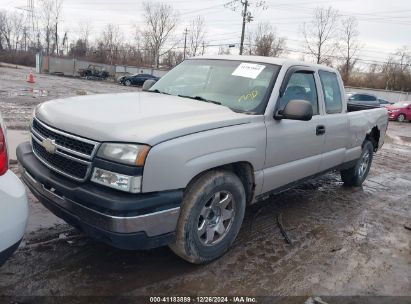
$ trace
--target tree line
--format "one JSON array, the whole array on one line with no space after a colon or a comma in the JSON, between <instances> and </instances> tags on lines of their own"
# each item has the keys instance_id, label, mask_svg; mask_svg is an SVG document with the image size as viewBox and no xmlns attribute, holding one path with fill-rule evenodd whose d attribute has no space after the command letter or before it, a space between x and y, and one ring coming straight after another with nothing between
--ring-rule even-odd
<instances>
[{"instance_id":1,"label":"tree line","mask_svg":"<svg viewBox=\"0 0 411 304\"><path fill-rule=\"evenodd\" d=\"M8 10L0 10L0 60L19 64L34 65L34 58L33 54L40 51L47 55L64 56L110 64L171 68L187 58L204 54L210 45L207 41L207 27L203 17L198 16L189 21L183 35L177 33L178 27L182 22L186 22L170 4L150 1L144 2L142 7L143 27L133 26L133 39L127 39L117 24L108 23L98 34L94 31L91 23L85 22L78 25L76 39L69 39L71 32L61 30L63 7L63 0L40 0L35 22L28 22L26 13ZM357 19L353 17L344 17L336 10L331 7L318 7L314 12L311 20L301 25L301 36L303 40L302 50L293 50L287 47L287 37L281 36L271 24L266 22L259 22L253 31L248 31L245 37L243 54L274 57L287 56L295 52L304 60L308 60L338 68L346 85L391 90L411 91L411 51L404 47L389 55L384 62L369 62L360 58L360 51L364 46L361 42ZM220 44L218 54L229 54L233 52L232 46Z\"/></svg>"}]
</instances>

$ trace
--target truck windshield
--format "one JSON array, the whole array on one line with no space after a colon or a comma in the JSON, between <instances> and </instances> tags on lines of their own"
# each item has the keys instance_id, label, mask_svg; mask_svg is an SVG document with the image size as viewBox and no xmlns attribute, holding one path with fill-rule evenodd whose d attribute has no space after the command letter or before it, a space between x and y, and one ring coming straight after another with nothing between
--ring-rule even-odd
<instances>
[{"instance_id":1,"label":"truck windshield","mask_svg":"<svg viewBox=\"0 0 411 304\"><path fill-rule=\"evenodd\" d=\"M192 99L197 102L210 102L223 105L235 111L259 114L264 112L269 97L271 92L272 85L277 77L280 66L271 64L225 60L193 59L185 61L173 69L160 79L149 91L173 95Z\"/></svg>"}]
</instances>

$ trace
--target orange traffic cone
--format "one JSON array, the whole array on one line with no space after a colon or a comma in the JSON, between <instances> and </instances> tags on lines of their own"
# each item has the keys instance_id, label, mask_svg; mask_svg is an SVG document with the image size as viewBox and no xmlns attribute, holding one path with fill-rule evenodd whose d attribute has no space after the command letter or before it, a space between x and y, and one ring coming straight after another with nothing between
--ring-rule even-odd
<instances>
[{"instance_id":1,"label":"orange traffic cone","mask_svg":"<svg viewBox=\"0 0 411 304\"><path fill-rule=\"evenodd\" d=\"M29 83L35 83L35 80L34 75L32 71L31 70L28 76L27 81Z\"/></svg>"}]
</instances>

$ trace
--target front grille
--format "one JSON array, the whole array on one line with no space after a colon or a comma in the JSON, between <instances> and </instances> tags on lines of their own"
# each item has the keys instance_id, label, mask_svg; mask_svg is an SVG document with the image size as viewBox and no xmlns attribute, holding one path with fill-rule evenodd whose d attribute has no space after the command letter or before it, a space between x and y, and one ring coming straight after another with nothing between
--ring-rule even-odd
<instances>
[{"instance_id":1,"label":"front grille","mask_svg":"<svg viewBox=\"0 0 411 304\"><path fill-rule=\"evenodd\" d=\"M46 127L39 122L35 118L33 121L32 127L34 130L36 132L44 138L54 139L57 144L71 150L90 156L92 155L95 148L95 144L89 143L72 138L58 133Z\"/></svg>"},{"instance_id":2,"label":"front grille","mask_svg":"<svg viewBox=\"0 0 411 304\"><path fill-rule=\"evenodd\" d=\"M99 143L57 130L49 126L34 118L33 121L31 130L32 134L32 141L33 151L35 154L46 166L60 174L78 181L85 181L88 177L91 167L91 162ZM52 154L46 150L46 146L42 146L46 143L54 145L55 150Z\"/></svg>"},{"instance_id":3,"label":"front grille","mask_svg":"<svg viewBox=\"0 0 411 304\"><path fill-rule=\"evenodd\" d=\"M36 156L48 164L52 169L60 171L60 173L74 177L77 179L84 179L87 177L89 165L72 160L58 154L52 154L46 151L37 141L33 139L32 142L33 151L35 152Z\"/></svg>"}]
</instances>

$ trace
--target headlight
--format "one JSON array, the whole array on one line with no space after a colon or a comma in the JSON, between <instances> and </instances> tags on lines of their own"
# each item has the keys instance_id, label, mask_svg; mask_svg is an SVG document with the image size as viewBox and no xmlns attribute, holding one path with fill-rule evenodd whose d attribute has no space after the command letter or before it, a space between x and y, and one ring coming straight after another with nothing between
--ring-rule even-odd
<instances>
[{"instance_id":1,"label":"headlight","mask_svg":"<svg viewBox=\"0 0 411 304\"><path fill-rule=\"evenodd\" d=\"M125 144L111 143L104 143L98 150L97 156L104 159L129 165L139 166L143 166L150 147L146 145Z\"/></svg>"},{"instance_id":2,"label":"headlight","mask_svg":"<svg viewBox=\"0 0 411 304\"><path fill-rule=\"evenodd\" d=\"M29 129L32 127L34 118L36 113L36 106L33 110L32 114L30 118L29 125Z\"/></svg>"},{"instance_id":3,"label":"headlight","mask_svg":"<svg viewBox=\"0 0 411 304\"><path fill-rule=\"evenodd\" d=\"M137 193L141 192L141 176L130 176L113 172L98 168L94 168L93 174L91 178L92 181L99 184L116 189L132 193Z\"/></svg>"}]
</instances>

